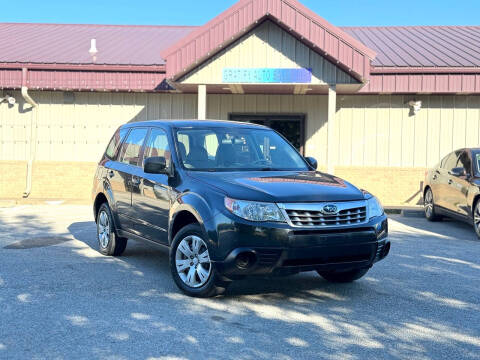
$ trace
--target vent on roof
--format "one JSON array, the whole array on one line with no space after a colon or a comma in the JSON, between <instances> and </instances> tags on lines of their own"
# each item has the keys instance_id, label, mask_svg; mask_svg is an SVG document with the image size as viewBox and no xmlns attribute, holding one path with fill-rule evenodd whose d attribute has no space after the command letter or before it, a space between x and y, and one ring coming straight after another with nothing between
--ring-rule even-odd
<instances>
[{"instance_id":1,"label":"vent on roof","mask_svg":"<svg viewBox=\"0 0 480 360\"><path fill-rule=\"evenodd\" d=\"M92 40L91 38L91 43L89 52L92 57L92 61L95 62L96 60L96 56L98 52L96 45L96 40L94 37Z\"/></svg>"}]
</instances>

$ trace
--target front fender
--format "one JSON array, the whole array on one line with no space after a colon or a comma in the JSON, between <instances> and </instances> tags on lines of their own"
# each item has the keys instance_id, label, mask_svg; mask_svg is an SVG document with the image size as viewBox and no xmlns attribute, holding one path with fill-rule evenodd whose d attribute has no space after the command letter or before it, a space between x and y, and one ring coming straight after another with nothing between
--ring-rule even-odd
<instances>
[{"instance_id":1,"label":"front fender","mask_svg":"<svg viewBox=\"0 0 480 360\"><path fill-rule=\"evenodd\" d=\"M211 245L216 246L217 238L215 226L209 220L213 219L217 212L205 198L196 193L191 192L187 192L180 195L173 204L170 209L168 239L170 245L173 240L171 235L176 216L183 211L188 211L195 217L208 239L208 241L212 243Z\"/></svg>"}]
</instances>

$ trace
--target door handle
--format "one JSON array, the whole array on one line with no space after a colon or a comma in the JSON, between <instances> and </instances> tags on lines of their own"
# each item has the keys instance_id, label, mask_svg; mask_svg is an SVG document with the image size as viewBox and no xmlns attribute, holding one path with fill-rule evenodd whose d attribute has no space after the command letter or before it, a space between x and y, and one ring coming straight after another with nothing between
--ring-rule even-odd
<instances>
[{"instance_id":1,"label":"door handle","mask_svg":"<svg viewBox=\"0 0 480 360\"><path fill-rule=\"evenodd\" d=\"M109 172L108 170L108 176L111 178L115 177L114 176L114 171L110 170Z\"/></svg>"},{"instance_id":2,"label":"door handle","mask_svg":"<svg viewBox=\"0 0 480 360\"><path fill-rule=\"evenodd\" d=\"M453 180L451 179L450 180L449 178L448 183L450 186L453 182Z\"/></svg>"},{"instance_id":3,"label":"door handle","mask_svg":"<svg viewBox=\"0 0 480 360\"><path fill-rule=\"evenodd\" d=\"M435 173L432 178L434 180L438 179L437 178L437 176Z\"/></svg>"}]
</instances>

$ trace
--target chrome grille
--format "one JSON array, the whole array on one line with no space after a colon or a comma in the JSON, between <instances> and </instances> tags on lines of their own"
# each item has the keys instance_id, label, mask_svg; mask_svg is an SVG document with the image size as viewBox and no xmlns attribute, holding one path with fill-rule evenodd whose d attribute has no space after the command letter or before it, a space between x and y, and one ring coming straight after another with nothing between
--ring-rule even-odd
<instances>
[{"instance_id":1,"label":"chrome grille","mask_svg":"<svg viewBox=\"0 0 480 360\"><path fill-rule=\"evenodd\" d=\"M334 214L326 214L321 211L322 207L331 203L305 204L279 204L279 205L287 216L291 225L298 227L330 227L352 225L364 223L367 219L367 211L366 202L360 201L354 201L356 202L335 203L334 205L338 208L338 212Z\"/></svg>"}]
</instances>

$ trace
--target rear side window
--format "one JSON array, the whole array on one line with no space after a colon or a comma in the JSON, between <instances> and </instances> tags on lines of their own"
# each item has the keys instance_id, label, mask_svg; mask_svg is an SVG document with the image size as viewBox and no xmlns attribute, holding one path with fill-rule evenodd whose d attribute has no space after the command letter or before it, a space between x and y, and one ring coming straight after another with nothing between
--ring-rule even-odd
<instances>
[{"instance_id":1,"label":"rear side window","mask_svg":"<svg viewBox=\"0 0 480 360\"><path fill-rule=\"evenodd\" d=\"M453 153L449 154L446 159L442 162L442 168L446 169L448 171L456 167L457 163L458 156L457 155L454 151Z\"/></svg>"},{"instance_id":2,"label":"rear side window","mask_svg":"<svg viewBox=\"0 0 480 360\"><path fill-rule=\"evenodd\" d=\"M144 158L155 157L164 157L168 167L171 159L171 154L166 133L162 130L153 128L151 132L145 148Z\"/></svg>"},{"instance_id":3,"label":"rear side window","mask_svg":"<svg viewBox=\"0 0 480 360\"><path fill-rule=\"evenodd\" d=\"M146 137L148 130L147 128L137 128L131 130L126 140L123 144L120 152L119 161L126 164L138 166L140 157L140 152Z\"/></svg>"},{"instance_id":4,"label":"rear side window","mask_svg":"<svg viewBox=\"0 0 480 360\"><path fill-rule=\"evenodd\" d=\"M107 147L105 154L106 157L112 160L114 159L116 153L119 146L125 137L128 131L128 129L120 129L115 132L115 133Z\"/></svg>"}]
</instances>

